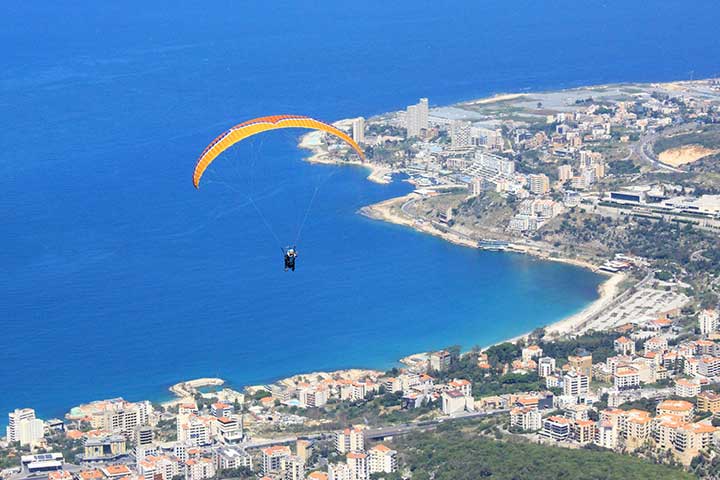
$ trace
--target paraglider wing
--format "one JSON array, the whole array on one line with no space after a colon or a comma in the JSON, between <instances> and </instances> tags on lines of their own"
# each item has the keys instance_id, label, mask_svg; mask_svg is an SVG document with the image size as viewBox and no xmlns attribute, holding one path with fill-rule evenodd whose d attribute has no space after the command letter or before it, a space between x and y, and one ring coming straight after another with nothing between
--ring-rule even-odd
<instances>
[{"instance_id":1,"label":"paraglider wing","mask_svg":"<svg viewBox=\"0 0 720 480\"><path fill-rule=\"evenodd\" d=\"M233 145L249 137L266 131L285 128L301 128L318 130L327 132L341 139L350 145L364 161L364 153L357 143L345 133L333 126L306 116L292 115L278 115L258 118L244 122L233 127L219 136L208 145L200 156L196 165L193 176L194 187L199 188L200 179L207 168L221 153Z\"/></svg>"}]
</instances>

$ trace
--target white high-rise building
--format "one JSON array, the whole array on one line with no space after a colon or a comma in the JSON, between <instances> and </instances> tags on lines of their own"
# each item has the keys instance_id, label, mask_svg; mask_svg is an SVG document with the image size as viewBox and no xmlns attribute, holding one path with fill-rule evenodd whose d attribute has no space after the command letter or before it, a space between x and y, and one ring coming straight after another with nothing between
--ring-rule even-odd
<instances>
[{"instance_id":1,"label":"white high-rise building","mask_svg":"<svg viewBox=\"0 0 720 480\"><path fill-rule=\"evenodd\" d=\"M18 433L20 445L22 446L35 444L44 437L45 426L43 421L39 419L33 419L31 420L24 420L19 423Z\"/></svg>"},{"instance_id":2,"label":"white high-rise building","mask_svg":"<svg viewBox=\"0 0 720 480\"><path fill-rule=\"evenodd\" d=\"M44 426L42 421L36 418L34 409L28 408L14 410L8 414L8 425L6 429L7 438L8 442L20 442L21 445L29 445L43 438L44 434Z\"/></svg>"},{"instance_id":3,"label":"white high-rise building","mask_svg":"<svg viewBox=\"0 0 720 480\"><path fill-rule=\"evenodd\" d=\"M360 144L365 142L365 121L364 117L359 117L354 119L352 123L352 137L354 141Z\"/></svg>"},{"instance_id":4,"label":"white high-rise building","mask_svg":"<svg viewBox=\"0 0 720 480\"><path fill-rule=\"evenodd\" d=\"M353 451L364 451L364 433L362 429L363 428L355 427L351 429L347 428L336 433L336 450L340 453L347 453Z\"/></svg>"},{"instance_id":5,"label":"white high-rise building","mask_svg":"<svg viewBox=\"0 0 720 480\"><path fill-rule=\"evenodd\" d=\"M282 459L282 470L284 473L284 480L305 480L305 461L297 455L290 455Z\"/></svg>"},{"instance_id":6,"label":"white high-rise building","mask_svg":"<svg viewBox=\"0 0 720 480\"><path fill-rule=\"evenodd\" d=\"M6 427L7 441L10 442L19 442L19 422L26 420L30 420L35 419L35 413L34 409L28 408L17 409L8 414L8 426Z\"/></svg>"},{"instance_id":7,"label":"white high-rise building","mask_svg":"<svg viewBox=\"0 0 720 480\"><path fill-rule=\"evenodd\" d=\"M340 463L330 464L328 467L328 480L352 480L352 476L349 468L347 463L342 462Z\"/></svg>"},{"instance_id":8,"label":"white high-rise building","mask_svg":"<svg viewBox=\"0 0 720 480\"><path fill-rule=\"evenodd\" d=\"M718 312L715 310L702 310L699 315L699 323L700 329L702 334L708 334L717 330L720 322Z\"/></svg>"},{"instance_id":9,"label":"white high-rise building","mask_svg":"<svg viewBox=\"0 0 720 480\"><path fill-rule=\"evenodd\" d=\"M451 144L454 147L466 147L471 146L472 142L471 135L471 123L466 121L454 120L451 124L450 130Z\"/></svg>"},{"instance_id":10,"label":"white high-rise building","mask_svg":"<svg viewBox=\"0 0 720 480\"><path fill-rule=\"evenodd\" d=\"M419 137L421 132L419 122L419 118L418 109L416 105L412 105L407 108L406 113L406 122L407 136L408 138Z\"/></svg>"},{"instance_id":11,"label":"white high-rise building","mask_svg":"<svg viewBox=\"0 0 720 480\"><path fill-rule=\"evenodd\" d=\"M543 174L530 174L528 177L530 191L535 194L544 194L549 192L549 180L547 176Z\"/></svg>"},{"instance_id":12,"label":"white high-rise building","mask_svg":"<svg viewBox=\"0 0 720 480\"><path fill-rule=\"evenodd\" d=\"M569 165L561 165L558 169L558 175L559 181L563 183L573 178L573 171L571 166Z\"/></svg>"},{"instance_id":13,"label":"white high-rise building","mask_svg":"<svg viewBox=\"0 0 720 480\"><path fill-rule=\"evenodd\" d=\"M351 476L351 480L367 480L370 478L370 474L367 454L360 452L351 452L346 455L347 463Z\"/></svg>"},{"instance_id":14,"label":"white high-rise building","mask_svg":"<svg viewBox=\"0 0 720 480\"><path fill-rule=\"evenodd\" d=\"M372 448L368 451L369 463L369 473L391 473L397 471L397 452L381 444Z\"/></svg>"},{"instance_id":15,"label":"white high-rise building","mask_svg":"<svg viewBox=\"0 0 720 480\"><path fill-rule=\"evenodd\" d=\"M538 369L538 377L544 378L552 374L555 370L556 366L556 362L554 358L550 357L542 357L537 361Z\"/></svg>"},{"instance_id":16,"label":"white high-rise building","mask_svg":"<svg viewBox=\"0 0 720 480\"><path fill-rule=\"evenodd\" d=\"M564 375L563 380L564 381L563 388L563 394L567 396L574 396L576 397L588 393L589 389L589 379L587 376L572 370Z\"/></svg>"},{"instance_id":17,"label":"white high-rise building","mask_svg":"<svg viewBox=\"0 0 720 480\"><path fill-rule=\"evenodd\" d=\"M418 119L421 130L427 130L429 127L429 102L427 98L421 98L417 105L418 109Z\"/></svg>"},{"instance_id":18,"label":"white high-rise building","mask_svg":"<svg viewBox=\"0 0 720 480\"><path fill-rule=\"evenodd\" d=\"M406 112L406 119L407 138L420 137L423 130L427 130L429 126L429 113L428 98L421 98L419 104L408 106Z\"/></svg>"}]
</instances>

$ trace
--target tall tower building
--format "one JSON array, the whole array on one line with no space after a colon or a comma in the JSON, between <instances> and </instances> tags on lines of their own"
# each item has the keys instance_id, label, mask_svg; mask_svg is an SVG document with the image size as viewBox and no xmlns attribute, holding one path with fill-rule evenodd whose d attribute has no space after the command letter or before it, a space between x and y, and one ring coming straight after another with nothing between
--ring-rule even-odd
<instances>
[{"instance_id":1,"label":"tall tower building","mask_svg":"<svg viewBox=\"0 0 720 480\"><path fill-rule=\"evenodd\" d=\"M427 130L429 127L429 103L427 98L421 98L417 105L418 109L418 120L419 126L421 130Z\"/></svg>"},{"instance_id":2,"label":"tall tower building","mask_svg":"<svg viewBox=\"0 0 720 480\"><path fill-rule=\"evenodd\" d=\"M352 121L352 136L353 140L359 144L365 143L365 120L362 116L357 118Z\"/></svg>"},{"instance_id":3,"label":"tall tower building","mask_svg":"<svg viewBox=\"0 0 720 480\"><path fill-rule=\"evenodd\" d=\"M8 414L8 425L6 429L7 439L8 442L20 442L20 428L22 422L34 420L36 418L34 409L28 408L17 409Z\"/></svg>"},{"instance_id":4,"label":"tall tower building","mask_svg":"<svg viewBox=\"0 0 720 480\"><path fill-rule=\"evenodd\" d=\"M154 437L153 432L153 427L147 425L136 427L135 434L135 441L137 446L141 446L152 445Z\"/></svg>"},{"instance_id":5,"label":"tall tower building","mask_svg":"<svg viewBox=\"0 0 720 480\"><path fill-rule=\"evenodd\" d=\"M406 121L407 137L409 138L421 136L423 130L427 130L429 127L429 107L427 98L421 98L418 104L409 106L406 111Z\"/></svg>"},{"instance_id":6,"label":"tall tower building","mask_svg":"<svg viewBox=\"0 0 720 480\"><path fill-rule=\"evenodd\" d=\"M451 123L450 133L451 139L451 145L454 147L466 147L471 146L471 123L466 121L456 120Z\"/></svg>"},{"instance_id":7,"label":"tall tower building","mask_svg":"<svg viewBox=\"0 0 720 480\"><path fill-rule=\"evenodd\" d=\"M549 180L547 176L543 174L530 174L528 177L529 182L530 192L536 194L546 194L549 190Z\"/></svg>"},{"instance_id":8,"label":"tall tower building","mask_svg":"<svg viewBox=\"0 0 720 480\"><path fill-rule=\"evenodd\" d=\"M573 175L572 167L569 165L561 165L558 169L558 177L560 182L565 182L571 179L572 179Z\"/></svg>"},{"instance_id":9,"label":"tall tower building","mask_svg":"<svg viewBox=\"0 0 720 480\"><path fill-rule=\"evenodd\" d=\"M408 138L419 137L421 132L419 122L419 116L418 109L416 105L412 105L407 107L406 114L406 122L407 136Z\"/></svg>"}]
</instances>

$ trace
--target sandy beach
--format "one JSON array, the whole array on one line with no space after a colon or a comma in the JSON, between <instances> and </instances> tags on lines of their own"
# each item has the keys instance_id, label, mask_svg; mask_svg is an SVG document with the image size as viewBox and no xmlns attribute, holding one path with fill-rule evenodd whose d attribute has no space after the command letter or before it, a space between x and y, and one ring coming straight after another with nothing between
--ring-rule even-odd
<instances>
[{"instance_id":1,"label":"sandy beach","mask_svg":"<svg viewBox=\"0 0 720 480\"><path fill-rule=\"evenodd\" d=\"M537 248L516 244L510 244L510 251L532 255L545 260L565 263L589 269L595 272L609 275L608 279L599 286L599 298L579 312L549 325L545 327L546 333L552 336L560 336L579 333L593 328L591 318L609 305L619 292L619 286L626 277L623 273L611 275L598 270L597 266L585 260L551 256ZM363 208L360 213L372 218L410 227L422 232L434 235L456 244L473 248L477 248L476 242L467 239L438 229L428 222L421 222L403 215L398 215L393 210L409 200L420 197L415 192L404 196L391 199ZM530 331L521 335L504 341L514 342L528 336Z\"/></svg>"},{"instance_id":2,"label":"sandy beach","mask_svg":"<svg viewBox=\"0 0 720 480\"><path fill-rule=\"evenodd\" d=\"M512 100L526 96L528 94L520 93L512 93L508 94L501 94L490 97L467 102L464 104L471 105L482 105L505 101Z\"/></svg>"},{"instance_id":3,"label":"sandy beach","mask_svg":"<svg viewBox=\"0 0 720 480\"><path fill-rule=\"evenodd\" d=\"M310 163L334 165L348 165L362 167L370 170L367 180L385 185L391 181L389 177L393 172L390 168L370 162L365 162L358 160L345 161L336 159L328 152L324 149L322 141L323 132L313 131L302 136L298 147L314 152L311 156L304 160Z\"/></svg>"}]
</instances>

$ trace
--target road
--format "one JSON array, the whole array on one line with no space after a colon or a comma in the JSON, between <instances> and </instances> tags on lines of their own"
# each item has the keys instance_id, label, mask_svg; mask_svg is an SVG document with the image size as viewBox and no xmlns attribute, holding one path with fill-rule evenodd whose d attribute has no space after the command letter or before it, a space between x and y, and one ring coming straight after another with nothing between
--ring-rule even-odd
<instances>
[{"instance_id":1,"label":"road","mask_svg":"<svg viewBox=\"0 0 720 480\"><path fill-rule=\"evenodd\" d=\"M382 427L373 429L369 429L365 431L365 438L376 440L399 435L404 435L416 431L427 430L432 429L445 422L473 418L480 418L508 412L510 410L495 410L491 411L464 412L432 420L386 427Z\"/></svg>"},{"instance_id":2,"label":"road","mask_svg":"<svg viewBox=\"0 0 720 480\"><path fill-rule=\"evenodd\" d=\"M500 410L469 412L463 412L431 420L409 423L393 426L370 428L365 431L365 438L370 439L377 440L389 437L408 434L417 431L430 430L445 422L473 418L480 418L510 412L506 409ZM303 435L300 437L285 437L273 439L265 439L247 442L239 445L245 449L252 449L263 448L276 445L288 445L294 443L299 438L315 440L328 439L333 437L333 433L328 432Z\"/></svg>"},{"instance_id":3,"label":"road","mask_svg":"<svg viewBox=\"0 0 720 480\"><path fill-rule=\"evenodd\" d=\"M678 173L682 173L683 171L677 168L664 164L658 160L653 150L653 146L655 142L659 137L659 135L655 133L651 133L641 137L632 147L632 154L637 158L644 162L652 165L663 170Z\"/></svg>"}]
</instances>

